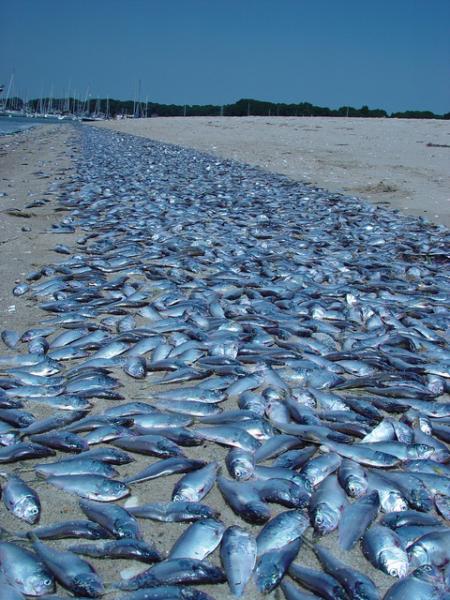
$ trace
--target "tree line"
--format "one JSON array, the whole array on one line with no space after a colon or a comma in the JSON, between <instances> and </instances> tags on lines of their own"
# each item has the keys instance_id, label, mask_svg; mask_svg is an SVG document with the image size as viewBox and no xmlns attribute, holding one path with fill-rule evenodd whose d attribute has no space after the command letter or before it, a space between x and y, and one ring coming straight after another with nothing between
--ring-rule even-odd
<instances>
[{"instance_id":1,"label":"tree line","mask_svg":"<svg viewBox=\"0 0 450 600\"><path fill-rule=\"evenodd\" d=\"M389 113L383 109L375 108L371 109L366 104L360 108L345 106L335 109L315 105L308 102L292 103L278 103L246 98L241 99L232 104L218 105L209 104L203 105L190 105L164 104L152 102L143 103L130 100L103 99L91 99L88 103L72 98L59 99L41 98L28 101L28 110L37 111L43 106L64 107L60 112L99 113L113 117L120 115L143 117L158 116L319 116L342 117L382 117L424 119L450 119L450 112L440 115L430 111L411 110ZM19 97L15 102L16 107L21 108L24 104Z\"/></svg>"}]
</instances>

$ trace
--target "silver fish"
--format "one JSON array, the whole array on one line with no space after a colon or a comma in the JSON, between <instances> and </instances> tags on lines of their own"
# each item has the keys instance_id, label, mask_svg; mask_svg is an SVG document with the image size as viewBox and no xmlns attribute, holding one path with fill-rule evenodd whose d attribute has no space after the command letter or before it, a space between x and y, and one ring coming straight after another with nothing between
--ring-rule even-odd
<instances>
[{"instance_id":1,"label":"silver fish","mask_svg":"<svg viewBox=\"0 0 450 600\"><path fill-rule=\"evenodd\" d=\"M106 502L111 502L129 495L130 491L125 483L105 477L102 475L91 475L80 474L78 475L52 475L47 477L46 481L52 485L69 493L75 494L84 498Z\"/></svg>"},{"instance_id":2,"label":"silver fish","mask_svg":"<svg viewBox=\"0 0 450 600\"><path fill-rule=\"evenodd\" d=\"M199 502L207 495L214 485L219 467L219 463L213 462L205 466L192 472L187 474L180 479L175 486L172 495L172 500L175 501Z\"/></svg>"},{"instance_id":3,"label":"silver fish","mask_svg":"<svg viewBox=\"0 0 450 600\"><path fill-rule=\"evenodd\" d=\"M314 549L315 554L325 571L339 582L348 594L350 598L354 598L360 600L380 600L380 594L374 582L366 575L347 565L334 556L328 549L315 544Z\"/></svg>"},{"instance_id":4,"label":"silver fish","mask_svg":"<svg viewBox=\"0 0 450 600\"><path fill-rule=\"evenodd\" d=\"M97 523L117 538L142 539L142 533L135 518L131 515L125 509L118 505L114 504L107 504L90 500L82 499L79 503L81 509L88 518Z\"/></svg>"},{"instance_id":5,"label":"silver fish","mask_svg":"<svg viewBox=\"0 0 450 600\"><path fill-rule=\"evenodd\" d=\"M175 584L224 583L225 577L221 569L204 560L180 558L182 559L170 559L163 561L143 572L117 585L118 589L131 590L135 590L141 588Z\"/></svg>"},{"instance_id":6,"label":"silver fish","mask_svg":"<svg viewBox=\"0 0 450 600\"><path fill-rule=\"evenodd\" d=\"M177 473L184 473L196 470L201 468L205 465L204 461L189 459L182 456L178 456L161 460L153 464L134 475L130 475L124 479L124 484L133 483L138 483L164 476L171 475Z\"/></svg>"},{"instance_id":7,"label":"silver fish","mask_svg":"<svg viewBox=\"0 0 450 600\"><path fill-rule=\"evenodd\" d=\"M301 583L301 585L314 592L320 594L320 597L329 600L346 600L347 595L340 582L331 575L295 563L293 563L289 569L289 575L295 580Z\"/></svg>"},{"instance_id":8,"label":"silver fish","mask_svg":"<svg viewBox=\"0 0 450 600\"><path fill-rule=\"evenodd\" d=\"M350 497L357 498L363 495L367 490L368 485L366 473L361 465L349 459L344 459L338 469L338 479L340 484Z\"/></svg>"},{"instance_id":9,"label":"silver fish","mask_svg":"<svg viewBox=\"0 0 450 600\"><path fill-rule=\"evenodd\" d=\"M29 523L34 524L38 522L41 514L41 506L38 494L18 476L9 474L3 490L3 501L5 505L16 517Z\"/></svg>"},{"instance_id":10,"label":"silver fish","mask_svg":"<svg viewBox=\"0 0 450 600\"><path fill-rule=\"evenodd\" d=\"M60 549L54 549L44 544L31 532L32 546L42 561L60 583L72 592L76 594L84 595L90 598L97 598L104 594L104 590L103 583L91 565L74 554L68 551L63 551Z\"/></svg>"},{"instance_id":11,"label":"silver fish","mask_svg":"<svg viewBox=\"0 0 450 600\"><path fill-rule=\"evenodd\" d=\"M380 507L380 502L377 490L360 497L351 504L347 505L343 512L339 525L339 544L341 548L348 551L354 546L358 539L360 539L366 530L377 517Z\"/></svg>"},{"instance_id":12,"label":"silver fish","mask_svg":"<svg viewBox=\"0 0 450 600\"><path fill-rule=\"evenodd\" d=\"M301 543L300 539L296 539L288 544L270 551L262 555L258 560L255 571L255 581L258 588L261 592L266 593L271 592L280 582L298 553Z\"/></svg>"},{"instance_id":13,"label":"silver fish","mask_svg":"<svg viewBox=\"0 0 450 600\"><path fill-rule=\"evenodd\" d=\"M257 548L255 538L248 532L244 529L238 526L230 526L223 534L220 550L221 561L226 574L229 587L232 594L237 597L241 597L244 592L246 585L252 574L256 563Z\"/></svg>"},{"instance_id":14,"label":"silver fish","mask_svg":"<svg viewBox=\"0 0 450 600\"><path fill-rule=\"evenodd\" d=\"M0 572L8 583L26 595L35 596L41 596L54 591L55 587L54 579L51 573L37 555L15 544L8 542L0 542Z\"/></svg>"},{"instance_id":15,"label":"silver fish","mask_svg":"<svg viewBox=\"0 0 450 600\"><path fill-rule=\"evenodd\" d=\"M402 578L407 574L409 567L409 563L408 556L402 547L400 539L391 529L376 524L367 530L362 539L362 551L365 556L372 564L376 568L381 570L390 576Z\"/></svg>"},{"instance_id":16,"label":"silver fish","mask_svg":"<svg viewBox=\"0 0 450 600\"><path fill-rule=\"evenodd\" d=\"M338 482L336 476L331 475L323 481L312 495L309 506L309 511L311 523L316 531L322 535L329 533L338 527L342 512L348 504L345 494Z\"/></svg>"},{"instance_id":17,"label":"silver fish","mask_svg":"<svg viewBox=\"0 0 450 600\"><path fill-rule=\"evenodd\" d=\"M162 556L153 545L140 540L129 538L122 538L122 539L105 542L98 544L77 544L69 547L70 551L76 554L80 554L94 558L105 559L131 559L150 564L161 561Z\"/></svg>"},{"instance_id":18,"label":"silver fish","mask_svg":"<svg viewBox=\"0 0 450 600\"><path fill-rule=\"evenodd\" d=\"M279 549L297 539L301 537L309 525L309 523L305 516L298 510L293 510L281 513L266 523L259 533L256 539L257 543L257 554L260 556L268 552Z\"/></svg>"},{"instance_id":19,"label":"silver fish","mask_svg":"<svg viewBox=\"0 0 450 600\"><path fill-rule=\"evenodd\" d=\"M220 521L213 519L205 519L194 523L188 527L178 539L170 551L168 559L183 558L190 558L202 560L214 551L220 543L225 529L224 524Z\"/></svg>"},{"instance_id":20,"label":"silver fish","mask_svg":"<svg viewBox=\"0 0 450 600\"><path fill-rule=\"evenodd\" d=\"M165 522L189 522L211 518L217 518L219 515L218 511L203 504L192 502L169 502L165 503L152 503L128 508L127 511L131 514L141 518Z\"/></svg>"},{"instance_id":21,"label":"silver fish","mask_svg":"<svg viewBox=\"0 0 450 600\"><path fill-rule=\"evenodd\" d=\"M228 471L233 478L239 481L250 479L254 473L255 463L255 455L251 452L238 448L233 448L228 453L225 460Z\"/></svg>"},{"instance_id":22,"label":"silver fish","mask_svg":"<svg viewBox=\"0 0 450 600\"><path fill-rule=\"evenodd\" d=\"M420 538L408 550L408 554L412 567L415 568L425 565L432 565L441 567L450 560L450 530L446 530L429 533Z\"/></svg>"}]
</instances>

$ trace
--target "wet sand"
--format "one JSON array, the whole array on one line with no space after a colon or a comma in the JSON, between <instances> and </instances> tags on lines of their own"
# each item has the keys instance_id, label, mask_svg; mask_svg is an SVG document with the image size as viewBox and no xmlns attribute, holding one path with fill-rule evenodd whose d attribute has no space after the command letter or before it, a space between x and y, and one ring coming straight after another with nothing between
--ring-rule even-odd
<instances>
[{"instance_id":1,"label":"wet sand","mask_svg":"<svg viewBox=\"0 0 450 600\"><path fill-rule=\"evenodd\" d=\"M8 195L0 197L1 222L0 237L1 260L0 299L1 329L14 329L21 333L31 326L39 326L49 315L37 308L36 303L27 296L14 297L11 292L17 280L23 280L24 274L41 266L64 261L67 257L57 254L51 250L58 243L67 244L76 250L77 233L70 235L55 235L48 232L52 224L60 221L66 213L58 212L57 198L61 191L58 186L70 177L74 167L72 160L77 155L76 130L69 126L46 126L0 140L0 192ZM84 517L78 506L78 499L45 483L32 483L40 495L42 506L41 526L57 521ZM174 485L181 476L175 475L132 485L132 497L118 502L123 505L170 500ZM376 570L363 558L359 546L347 554L338 549L336 533L321 538L321 543L350 565L369 574L383 592L394 583L393 579ZM154 541L161 552L166 553L188 525L179 523L166 524L139 519L145 539ZM145 565L133 561L88 559L102 576L107 587L119 580L119 573L126 568L130 574L146 569ZM151 384L156 375L140 381L126 377L120 369L115 369L112 374L121 380L123 387L119 389L127 401L149 399L156 388ZM225 525L243 524L256 534L260 528L244 524L225 504L218 489L214 487L204 502L219 510ZM225 473L224 458L227 451L211 442L200 446L186 449L186 456L219 461ZM121 478L138 471L159 459L135 454L136 462L118 468ZM25 531L31 528L10 515L2 504L0 510L2 526L11 531ZM232 598L226 585L214 586L197 586L218 600L227 600ZM266 598L281 599L283 593L278 589L266 596L260 595L251 581L244 597L249 600ZM317 567L317 563L310 550L302 547L296 562ZM24 406L39 418L51 415L52 410L31 403ZM2 466L2 470L11 471L24 467L28 469L38 461L27 461ZM100 413L113 402L105 400L96 400L91 414ZM26 205L41 197L50 200L44 206L26 209ZM48 542L54 547L66 549L74 540ZM14 216L5 212L12 208L29 212L29 216ZM235 407L232 399L220 405L226 410ZM210 559L216 564L220 564L219 554L217 549ZM277 505L271 505L273 515L285 509ZM13 354L16 350L8 350L2 343L1 354ZM33 476L31 472L23 472L24 479L31 481ZM121 594L111 593L106 598L119 598ZM75 364L68 361L63 364L68 367ZM24 345L19 344L20 351L25 352Z\"/></svg>"},{"instance_id":2,"label":"wet sand","mask_svg":"<svg viewBox=\"0 0 450 600\"><path fill-rule=\"evenodd\" d=\"M285 174L295 180L307 182L329 190L363 198L415 216L422 216L436 223L450 226L450 121L429 120L296 117L172 117L168 118L132 119L94 123L96 126L142 136L204 151L216 155L259 166L273 172Z\"/></svg>"}]
</instances>

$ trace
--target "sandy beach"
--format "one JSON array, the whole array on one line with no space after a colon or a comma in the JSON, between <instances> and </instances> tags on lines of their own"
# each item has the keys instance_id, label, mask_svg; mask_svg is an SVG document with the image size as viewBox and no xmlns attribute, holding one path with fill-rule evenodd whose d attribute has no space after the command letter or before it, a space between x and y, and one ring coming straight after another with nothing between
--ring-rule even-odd
<instances>
[{"instance_id":1,"label":"sandy beach","mask_svg":"<svg viewBox=\"0 0 450 600\"><path fill-rule=\"evenodd\" d=\"M173 117L167 118L133 119L95 123L97 126L193 148L219 156L247 163L337 192L360 197L401 211L407 214L424 217L434 222L450 226L450 122L434 120L296 117Z\"/></svg>"},{"instance_id":2,"label":"sandy beach","mask_svg":"<svg viewBox=\"0 0 450 600\"><path fill-rule=\"evenodd\" d=\"M446 148L425 146L429 142L444 144L449 142L450 124L442 122L408 123L403 121L391 123L399 129L386 140L386 152L381 151L388 122L353 120L330 121L327 134L322 119L264 119L265 123L258 119L190 119L186 118L104 123L100 126L195 148L253 164L328 188L366 197L374 202L385 202L410 214L425 215L436 222L450 224L450 179L445 166L450 150ZM57 198L61 193L59 186L70 178L79 149L76 143L77 131L69 126L44 126L0 139L0 247L1 251L0 296L1 329L14 329L21 332L40 323L44 314L30 298L12 296L13 286L30 271L65 259L51 250L57 243L68 244L76 254L77 235L55 235L49 232L52 224L60 221L65 213L58 212ZM77 498L44 484L37 487L43 507L41 526L63 519L83 518ZM123 505L170 500L172 488L180 476L176 475L137 485L133 488L132 499L121 501ZM140 520L145 539L154 541L160 551L167 552L187 525L178 523L166 524ZM346 554L345 561L368 574L383 593L394 581L374 568L365 560L358 547ZM145 566L129 561L105 561L89 559L108 585L117 580L122 569L141 571ZM155 390L150 381L136 382L117 369L113 374L124 384L120 391L128 401L139 399ZM218 460L223 465L226 450L212 443L186 449L188 457ZM204 501L218 509L226 526L241 522L224 502L216 486ZM29 530L28 526L12 517L3 506L0 513L3 527L12 531ZM136 463L119 467L120 477L135 472L157 459L136 455ZM226 585L214 586L198 586L218 600L228 600L232 598ZM268 595L262 596L251 582L244 597L248 599L268 598L279 599L283 596L279 589ZM304 565L318 567L311 551L303 547L298 557ZM336 533L323 537L321 543L339 555ZM111 403L96 399L92 415L102 412ZM49 410L29 407L37 417L48 416ZM51 542L54 547L68 547L74 540ZM216 564L221 564L217 549L210 558ZM318 149L318 140L327 137L328 145ZM235 407L232 400L221 405L226 410ZM273 515L286 509L272 504ZM47 200L42 206L28 206L41 199ZM256 534L260 527L245 526ZM396 151L396 162L387 169ZM2 354L12 353L2 345ZM113 599L121 595L113 593L106 597ZM417 139L414 146L406 137ZM401 154L404 148L409 148L409 154ZM381 186L389 187L390 191L381 191ZM10 471L18 466L6 465ZM27 468L35 462L27 461Z\"/></svg>"},{"instance_id":3,"label":"sandy beach","mask_svg":"<svg viewBox=\"0 0 450 600\"><path fill-rule=\"evenodd\" d=\"M73 128L64 126L46 125L29 129L19 134L0 137L0 250L1 254L0 269L0 311L2 327L14 328L32 326L42 317L42 313L32 307L24 307L20 300L11 294L17 280L22 281L27 273L57 260L58 255L51 250L58 243L69 243L72 236L61 235L59 240L49 232L51 225L61 219L61 213L55 212L56 205L55 201L59 194L58 185L69 177L72 168L71 164ZM33 205L43 201L42 205Z\"/></svg>"}]
</instances>

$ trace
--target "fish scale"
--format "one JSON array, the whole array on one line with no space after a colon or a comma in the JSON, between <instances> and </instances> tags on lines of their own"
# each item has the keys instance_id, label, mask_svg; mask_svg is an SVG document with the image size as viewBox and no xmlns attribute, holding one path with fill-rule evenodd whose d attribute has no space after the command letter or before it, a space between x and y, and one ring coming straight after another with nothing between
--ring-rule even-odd
<instances>
[{"instance_id":1,"label":"fish scale","mask_svg":"<svg viewBox=\"0 0 450 600\"><path fill-rule=\"evenodd\" d=\"M288 531L271 533L272 516L285 506L281 524L294 513L307 531L307 513L321 535L338 526L344 509L342 531L364 503L366 491L374 500L371 515L349 529L349 535L364 537L363 551L376 567L395 576L406 573L408 558L396 547L397 539L377 513L376 493L383 511L418 507L447 527L431 506L433 500L441 515L448 516L449 480L447 476L450 350L444 334L450 311L449 232L445 228L367 204L356 198L332 193L235 162L144 139L92 129L79 130L77 172L60 187L59 203L64 216L53 233L83 231L77 242L60 245L60 262L44 267L16 287L17 303L32 297L49 318L23 333L6 330L2 336L9 354L0 357L1 444L1 468L27 471L21 461L54 455L53 450L32 442L61 438L60 431L84 432L102 446L70 458L35 465L62 504L66 491L106 502L100 513L126 517L126 509L114 503L129 492L123 482L137 483L143 504L129 508L130 521L148 518L165 522L204 522L218 517L214 492L197 504L216 483L239 523L269 524L249 535L244 528L227 530L219 550L232 592L240 596L255 570L255 537L272 549L257 561L256 583L268 592L281 582L287 597L300 597L284 573L287 569L312 590L336 598L341 593L330 577L339 571L336 560L320 551L326 575L296 567L295 558L302 541ZM202 560L164 560L147 574L118 585L124 589L167 582L222 583L223 573ZM441 570L447 536L438 535L418 542L410 556L419 564L433 560ZM184 487L183 502L155 502L153 477L189 471L176 485L164 484L166 500ZM409 490L409 482L420 481L424 504ZM377 530L394 548L380 548ZM10 399L20 398L27 412L19 412ZM243 556L238 564L230 551L236 547ZM43 418L42 405L57 413ZM353 572L344 586L361 580ZM109 561L121 553L111 545ZM124 384L124 398L113 391ZM219 473L227 464L231 478ZM102 546L85 552L102 553ZM74 414L59 418L60 410ZM189 531L208 530L199 525ZM22 440L33 432L33 441Z\"/></svg>"}]
</instances>

